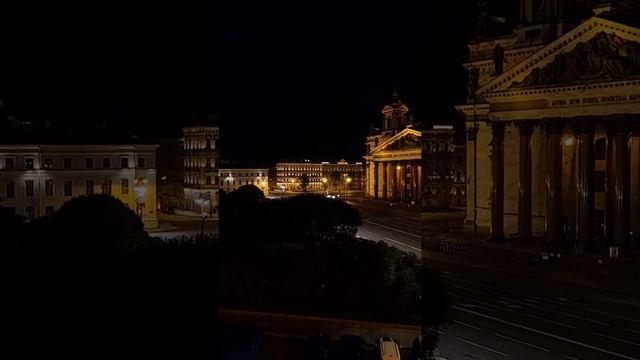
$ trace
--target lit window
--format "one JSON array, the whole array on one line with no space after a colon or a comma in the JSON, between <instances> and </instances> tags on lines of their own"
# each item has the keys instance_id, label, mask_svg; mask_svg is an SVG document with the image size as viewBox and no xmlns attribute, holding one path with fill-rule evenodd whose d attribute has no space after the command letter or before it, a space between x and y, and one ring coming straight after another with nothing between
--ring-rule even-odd
<instances>
[{"instance_id":1,"label":"lit window","mask_svg":"<svg viewBox=\"0 0 640 360\"><path fill-rule=\"evenodd\" d=\"M43 162L43 168L46 169L53 169L54 167L54 163L52 158L45 158Z\"/></svg>"},{"instance_id":2,"label":"lit window","mask_svg":"<svg viewBox=\"0 0 640 360\"><path fill-rule=\"evenodd\" d=\"M25 169L29 170L34 169L34 158L30 157L28 157L24 159L25 167Z\"/></svg>"},{"instance_id":3,"label":"lit window","mask_svg":"<svg viewBox=\"0 0 640 360\"><path fill-rule=\"evenodd\" d=\"M128 179L125 178L121 180L121 192L123 195L127 195L129 192L129 184Z\"/></svg>"}]
</instances>

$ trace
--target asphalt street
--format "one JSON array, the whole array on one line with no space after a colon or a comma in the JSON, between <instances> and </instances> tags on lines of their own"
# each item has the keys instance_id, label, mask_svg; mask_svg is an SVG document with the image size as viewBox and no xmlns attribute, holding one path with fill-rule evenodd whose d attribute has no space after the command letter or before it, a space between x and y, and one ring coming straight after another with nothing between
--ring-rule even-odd
<instances>
[{"instance_id":1,"label":"asphalt street","mask_svg":"<svg viewBox=\"0 0 640 360\"><path fill-rule=\"evenodd\" d=\"M619 298L611 298L591 289L553 282L533 281L502 272L474 268L431 261L431 267L440 271L446 281L456 320L443 331L439 348L443 356L450 359L577 359L640 359L640 307L625 303Z\"/></svg>"},{"instance_id":2,"label":"asphalt street","mask_svg":"<svg viewBox=\"0 0 640 360\"><path fill-rule=\"evenodd\" d=\"M410 252L418 256L421 254L421 219L419 214L406 211L399 209L390 209L380 206L370 206L358 202L346 201L361 212L362 224L358 230L357 236L373 241L381 241L405 251Z\"/></svg>"}]
</instances>

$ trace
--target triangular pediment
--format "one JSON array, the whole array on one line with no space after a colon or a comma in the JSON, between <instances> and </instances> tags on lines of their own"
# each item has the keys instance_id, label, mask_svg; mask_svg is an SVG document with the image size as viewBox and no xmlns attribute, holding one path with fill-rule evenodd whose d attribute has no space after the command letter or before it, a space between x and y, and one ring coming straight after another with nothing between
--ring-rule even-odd
<instances>
[{"instance_id":1,"label":"triangular pediment","mask_svg":"<svg viewBox=\"0 0 640 360\"><path fill-rule=\"evenodd\" d=\"M409 149L421 148L421 132L410 128L406 128L393 136L388 139L384 141L371 151L373 153L387 151Z\"/></svg>"},{"instance_id":2,"label":"triangular pediment","mask_svg":"<svg viewBox=\"0 0 640 360\"><path fill-rule=\"evenodd\" d=\"M640 29L621 24L597 17L593 17L578 26L552 43L541 49L520 63L480 88L477 92L480 96L490 93L516 89L543 87L554 87L592 82L617 81L640 77Z\"/></svg>"}]
</instances>

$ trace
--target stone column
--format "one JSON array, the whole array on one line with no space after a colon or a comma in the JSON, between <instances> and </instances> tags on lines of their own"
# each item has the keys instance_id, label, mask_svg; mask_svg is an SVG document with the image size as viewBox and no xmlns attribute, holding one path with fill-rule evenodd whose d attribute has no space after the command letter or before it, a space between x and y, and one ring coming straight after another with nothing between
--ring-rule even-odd
<instances>
[{"instance_id":1,"label":"stone column","mask_svg":"<svg viewBox=\"0 0 640 360\"><path fill-rule=\"evenodd\" d=\"M505 124L501 122L494 122L490 124L492 128L491 155L491 169L492 173L491 184L491 237L493 241L504 241L504 134Z\"/></svg>"},{"instance_id":2,"label":"stone column","mask_svg":"<svg viewBox=\"0 0 640 360\"><path fill-rule=\"evenodd\" d=\"M616 181L615 192L616 196L615 209L615 240L616 246L620 246L623 254L628 255L630 251L630 236L629 236L630 222L630 156L629 152L630 148L630 126L623 118L616 121L615 130L615 171Z\"/></svg>"},{"instance_id":3,"label":"stone column","mask_svg":"<svg viewBox=\"0 0 640 360\"><path fill-rule=\"evenodd\" d=\"M521 241L528 242L532 240L532 169L531 146L531 139L533 132L533 123L529 122L518 123L519 135L519 187L518 210L518 227L519 237Z\"/></svg>"},{"instance_id":4,"label":"stone column","mask_svg":"<svg viewBox=\"0 0 640 360\"><path fill-rule=\"evenodd\" d=\"M576 130L578 138L579 154L578 177L577 182L578 204L578 220L577 224L578 240L578 248L583 249L585 248L592 249L600 244L594 244L594 209L595 205L594 198L594 174L595 170L594 147L594 140L595 124L592 119L585 119L576 124Z\"/></svg>"},{"instance_id":5,"label":"stone column","mask_svg":"<svg viewBox=\"0 0 640 360\"><path fill-rule=\"evenodd\" d=\"M562 150L561 143L564 123L559 119L555 119L547 123L545 127L547 144L546 143L547 157L546 184L547 185L546 194L547 198L546 211L546 225L547 239L556 243L560 243L564 241L562 225Z\"/></svg>"},{"instance_id":6,"label":"stone column","mask_svg":"<svg viewBox=\"0 0 640 360\"><path fill-rule=\"evenodd\" d=\"M396 162L394 161L389 163L391 176L391 199L395 201L397 196L397 175Z\"/></svg>"},{"instance_id":7,"label":"stone column","mask_svg":"<svg viewBox=\"0 0 640 360\"><path fill-rule=\"evenodd\" d=\"M383 190L382 199L385 200L388 198L387 190L388 186L388 169L387 163L383 163L383 181L382 188Z\"/></svg>"},{"instance_id":8,"label":"stone column","mask_svg":"<svg viewBox=\"0 0 640 360\"><path fill-rule=\"evenodd\" d=\"M377 199L379 198L378 191L378 180L379 182L378 176L379 164L374 159L373 161L374 171L373 181L373 185L374 199L378 200Z\"/></svg>"},{"instance_id":9,"label":"stone column","mask_svg":"<svg viewBox=\"0 0 640 360\"><path fill-rule=\"evenodd\" d=\"M615 156L615 128L612 123L606 124L607 145L606 154L606 168L605 191L605 247L612 246L615 242L615 220L616 216L615 212L616 196L616 169L615 165L616 161Z\"/></svg>"},{"instance_id":10,"label":"stone column","mask_svg":"<svg viewBox=\"0 0 640 360\"><path fill-rule=\"evenodd\" d=\"M417 205L418 201L418 197L420 186L418 180L418 166L420 162L419 160L415 160L411 166L411 181L413 185L413 190L411 194L413 195L413 200Z\"/></svg>"}]
</instances>

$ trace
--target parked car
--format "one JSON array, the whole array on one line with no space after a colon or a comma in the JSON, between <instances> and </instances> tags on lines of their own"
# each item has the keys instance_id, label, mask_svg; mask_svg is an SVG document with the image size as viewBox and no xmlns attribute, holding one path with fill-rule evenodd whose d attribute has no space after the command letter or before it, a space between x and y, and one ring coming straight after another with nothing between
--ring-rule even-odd
<instances>
[{"instance_id":1,"label":"parked car","mask_svg":"<svg viewBox=\"0 0 640 360\"><path fill-rule=\"evenodd\" d=\"M366 354L365 343L364 339L358 336L352 335L345 335L340 338L338 345L337 354L337 359L349 360L358 359L364 359Z\"/></svg>"},{"instance_id":2,"label":"parked car","mask_svg":"<svg viewBox=\"0 0 640 360\"><path fill-rule=\"evenodd\" d=\"M400 349L398 344L393 338L387 337L382 337L376 340L376 345L379 351L380 357L381 360L401 360L400 353Z\"/></svg>"},{"instance_id":3,"label":"parked car","mask_svg":"<svg viewBox=\"0 0 640 360\"><path fill-rule=\"evenodd\" d=\"M306 355L305 359L314 360L324 360L330 358L330 349L331 351L330 340L327 335L319 334L312 334L309 339L306 346Z\"/></svg>"},{"instance_id":4,"label":"parked car","mask_svg":"<svg viewBox=\"0 0 640 360\"><path fill-rule=\"evenodd\" d=\"M220 339L220 358L224 360L255 360L262 345L264 334L263 330L253 325L235 324L229 324L223 330Z\"/></svg>"}]
</instances>

